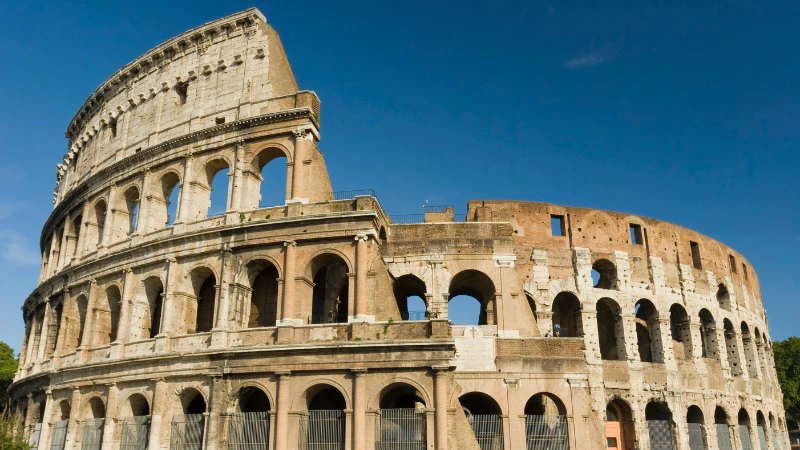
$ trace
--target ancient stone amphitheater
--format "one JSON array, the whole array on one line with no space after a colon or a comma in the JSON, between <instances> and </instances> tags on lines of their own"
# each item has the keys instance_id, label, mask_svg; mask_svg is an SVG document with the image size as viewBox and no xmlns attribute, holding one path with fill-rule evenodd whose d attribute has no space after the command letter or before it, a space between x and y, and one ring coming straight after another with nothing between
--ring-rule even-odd
<instances>
[{"instance_id":1,"label":"ancient stone amphitheater","mask_svg":"<svg viewBox=\"0 0 800 450\"><path fill-rule=\"evenodd\" d=\"M745 258L728 246L686 228L630 214L519 201L470 201L465 217L453 215L453 207L429 207L423 215L388 216L372 191L333 192L320 147L320 102L314 91L299 91L278 36L258 10L252 9L200 26L166 42L122 68L90 95L67 128L69 151L58 166L54 208L41 233L42 264L39 284L23 305L25 332L19 372L10 390L12 408L30 432L33 448L57 450L228 449L487 450L688 449L789 450L784 414L757 277ZM448 304L454 297L479 303L472 325L453 325L448 319ZM267 165L287 180L279 204L264 205L261 192Z\"/></svg>"}]
</instances>

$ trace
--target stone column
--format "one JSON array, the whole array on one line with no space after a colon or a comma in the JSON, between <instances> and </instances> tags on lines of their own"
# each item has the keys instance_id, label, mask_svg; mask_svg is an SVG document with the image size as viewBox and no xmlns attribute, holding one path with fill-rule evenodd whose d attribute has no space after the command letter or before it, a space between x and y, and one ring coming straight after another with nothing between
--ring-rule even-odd
<instances>
[{"instance_id":1,"label":"stone column","mask_svg":"<svg viewBox=\"0 0 800 450\"><path fill-rule=\"evenodd\" d=\"M26 353L25 360L25 367L31 366L35 361L35 357L34 352L39 351L33 347L35 347L34 342L36 342L35 335L37 333L39 333L38 326L38 318L35 312L31 317L31 328L28 334Z\"/></svg>"},{"instance_id":2,"label":"stone column","mask_svg":"<svg viewBox=\"0 0 800 450\"><path fill-rule=\"evenodd\" d=\"M102 450L111 450L115 448L114 443L114 434L117 406L119 394L119 389L115 383L108 384L108 393L106 405L106 413L103 434Z\"/></svg>"},{"instance_id":3,"label":"stone column","mask_svg":"<svg viewBox=\"0 0 800 450\"><path fill-rule=\"evenodd\" d=\"M98 291L96 279L91 279L90 282L89 291L85 316L85 322L80 344L77 349L82 350L90 348L92 344L91 340L93 333L95 315L94 311L96 308Z\"/></svg>"},{"instance_id":4,"label":"stone column","mask_svg":"<svg viewBox=\"0 0 800 450\"><path fill-rule=\"evenodd\" d=\"M350 369L354 376L353 381L353 429L352 434L353 450L365 450L365 432L366 410L366 374L367 370L362 368Z\"/></svg>"},{"instance_id":5,"label":"stone column","mask_svg":"<svg viewBox=\"0 0 800 450\"><path fill-rule=\"evenodd\" d=\"M177 259L171 258L167 260L166 269L166 286L164 286L164 292L162 306L161 322L159 325L159 335L171 336L176 326L175 321L179 307L176 303L175 297L179 286L179 275Z\"/></svg>"},{"instance_id":6,"label":"stone column","mask_svg":"<svg viewBox=\"0 0 800 450\"><path fill-rule=\"evenodd\" d=\"M59 247L58 267L58 271L62 270L66 264L66 261L69 259L67 255L68 251L68 226L70 222L70 215L68 214L65 218L64 223L62 227L62 232L61 241Z\"/></svg>"},{"instance_id":7,"label":"stone column","mask_svg":"<svg viewBox=\"0 0 800 450\"><path fill-rule=\"evenodd\" d=\"M110 358L114 359L122 357L124 353L124 344L128 341L131 329L131 298L133 294L133 281L134 276L132 269L125 269L123 272L123 289L121 293L121 300L119 322L116 338L111 344L110 354Z\"/></svg>"},{"instance_id":8,"label":"stone column","mask_svg":"<svg viewBox=\"0 0 800 450\"><path fill-rule=\"evenodd\" d=\"M287 448L288 423L288 419L290 404L291 388L290 371L275 373L278 378L277 389L277 406L276 411L274 449L283 449Z\"/></svg>"},{"instance_id":9,"label":"stone column","mask_svg":"<svg viewBox=\"0 0 800 450\"><path fill-rule=\"evenodd\" d=\"M448 450L448 429L447 394L448 386L447 379L449 366L432 366L434 373L434 397L435 419L435 450Z\"/></svg>"},{"instance_id":10,"label":"stone column","mask_svg":"<svg viewBox=\"0 0 800 450\"><path fill-rule=\"evenodd\" d=\"M151 407L151 425L149 439L147 449L159 449L160 447L161 425L162 417L165 410L166 383L164 379L161 378L156 380L153 398L153 404Z\"/></svg>"},{"instance_id":11,"label":"stone column","mask_svg":"<svg viewBox=\"0 0 800 450\"><path fill-rule=\"evenodd\" d=\"M356 243L356 270L355 321L369 321L367 316L368 308L368 296L367 275L369 259L369 250L367 245L368 235L360 235L355 237Z\"/></svg>"},{"instance_id":12,"label":"stone column","mask_svg":"<svg viewBox=\"0 0 800 450\"><path fill-rule=\"evenodd\" d=\"M111 243L110 241L113 234L114 222L114 213L116 205L116 184L111 184L109 191L108 201L106 211L105 223L104 223L102 239L98 246L98 249L109 246Z\"/></svg>"},{"instance_id":13,"label":"stone column","mask_svg":"<svg viewBox=\"0 0 800 450\"><path fill-rule=\"evenodd\" d=\"M50 242L50 246L48 262L48 267L47 271L48 273L47 278L48 278L58 272L58 265L57 242L57 232L54 232Z\"/></svg>"},{"instance_id":14,"label":"stone column","mask_svg":"<svg viewBox=\"0 0 800 450\"><path fill-rule=\"evenodd\" d=\"M183 179L181 180L179 197L177 210L175 224L189 222L192 218L190 216L193 204L193 195L191 185L193 154L189 152L184 159L184 170Z\"/></svg>"},{"instance_id":15,"label":"stone column","mask_svg":"<svg viewBox=\"0 0 800 450\"><path fill-rule=\"evenodd\" d=\"M242 192L244 188L244 180L242 172L242 158L246 151L246 145L243 139L241 140L234 145L234 157L233 166L231 169L232 178L230 183L231 189L231 198L230 211L238 212L242 210L241 205Z\"/></svg>"},{"instance_id":16,"label":"stone column","mask_svg":"<svg viewBox=\"0 0 800 450\"><path fill-rule=\"evenodd\" d=\"M233 254L231 248L225 248L221 250L221 266L218 294L219 298L215 324L215 329L226 330L230 330L230 287L234 280L228 278L235 276L235 270L231 267Z\"/></svg>"},{"instance_id":17,"label":"stone column","mask_svg":"<svg viewBox=\"0 0 800 450\"><path fill-rule=\"evenodd\" d=\"M74 388L72 394L70 405L70 421L68 424L67 434L65 442L65 449L70 449L74 448L75 438L78 432L82 430L80 418L81 402L80 392L78 388Z\"/></svg>"},{"instance_id":18,"label":"stone column","mask_svg":"<svg viewBox=\"0 0 800 450\"><path fill-rule=\"evenodd\" d=\"M52 391L49 387L46 392L46 400L45 407L42 419L42 424L38 448L40 450L48 450L50 447L50 433L52 425L51 423L53 402L52 397Z\"/></svg>"},{"instance_id":19,"label":"stone column","mask_svg":"<svg viewBox=\"0 0 800 450\"><path fill-rule=\"evenodd\" d=\"M27 407L26 414L24 420L24 424L26 432L29 436L35 424L33 422L34 420L33 413L39 409L34 407L33 393L29 392L27 395Z\"/></svg>"},{"instance_id":20,"label":"stone column","mask_svg":"<svg viewBox=\"0 0 800 450\"><path fill-rule=\"evenodd\" d=\"M93 212L92 210L90 213L89 202L84 200L84 203L81 218L80 229L77 238L76 246L75 250L74 259L78 261L82 258L86 248L86 242L88 230L88 220L87 216Z\"/></svg>"},{"instance_id":21,"label":"stone column","mask_svg":"<svg viewBox=\"0 0 800 450\"><path fill-rule=\"evenodd\" d=\"M292 185L292 200L304 202L308 200L307 194L305 189L306 185L306 176L303 162L306 157L306 149L308 136L306 130L298 127L293 133L295 138L295 148L293 160Z\"/></svg>"},{"instance_id":22,"label":"stone column","mask_svg":"<svg viewBox=\"0 0 800 450\"><path fill-rule=\"evenodd\" d=\"M221 446L220 437L221 439L222 422L220 413L224 411L224 389L225 391L224 381L220 375L212 375L210 378L210 383L209 402L207 410L207 422L206 431L205 450L214 450Z\"/></svg>"},{"instance_id":23,"label":"stone column","mask_svg":"<svg viewBox=\"0 0 800 450\"><path fill-rule=\"evenodd\" d=\"M284 241L285 251L285 257L283 279L284 279L283 286L283 297L281 325L294 325L295 277L296 275L295 261L296 241Z\"/></svg>"},{"instance_id":24,"label":"stone column","mask_svg":"<svg viewBox=\"0 0 800 450\"><path fill-rule=\"evenodd\" d=\"M668 317L658 317L660 335L664 360L667 371L677 371L677 362L674 353L672 344L671 325L670 321Z\"/></svg>"},{"instance_id":25,"label":"stone column","mask_svg":"<svg viewBox=\"0 0 800 450\"><path fill-rule=\"evenodd\" d=\"M139 192L139 207L134 230L132 234L141 235L151 231L149 227L151 221L149 216L152 212L153 206L153 197L151 193L151 170L149 167L145 169L143 176L141 192Z\"/></svg>"},{"instance_id":26,"label":"stone column","mask_svg":"<svg viewBox=\"0 0 800 450\"><path fill-rule=\"evenodd\" d=\"M48 300L45 304L45 312L43 318L42 325L40 329L40 335L37 356L37 362L43 361L45 357L45 352L47 344L47 336L49 329L50 322L52 313L52 309L51 305Z\"/></svg>"}]
</instances>

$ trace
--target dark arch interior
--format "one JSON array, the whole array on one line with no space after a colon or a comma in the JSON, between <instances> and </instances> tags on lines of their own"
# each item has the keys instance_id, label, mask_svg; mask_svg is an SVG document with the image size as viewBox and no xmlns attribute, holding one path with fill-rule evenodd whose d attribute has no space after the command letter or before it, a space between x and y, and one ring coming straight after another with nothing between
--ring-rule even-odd
<instances>
[{"instance_id":1,"label":"dark arch interior","mask_svg":"<svg viewBox=\"0 0 800 450\"><path fill-rule=\"evenodd\" d=\"M691 338L690 321L685 309L680 304L673 304L670 308L670 316L671 334L673 342L673 351L676 359L686 359L692 357Z\"/></svg>"},{"instance_id":2,"label":"dark arch interior","mask_svg":"<svg viewBox=\"0 0 800 450\"><path fill-rule=\"evenodd\" d=\"M329 386L327 387L323 387L308 400L308 410L342 410L346 408L346 403L344 397L338 389Z\"/></svg>"},{"instance_id":3,"label":"dark arch interior","mask_svg":"<svg viewBox=\"0 0 800 450\"><path fill-rule=\"evenodd\" d=\"M416 408L420 406L425 407L425 403L421 395L417 389L409 385L401 385L390 388L382 397L379 405L381 409L406 408Z\"/></svg>"},{"instance_id":4,"label":"dark arch interior","mask_svg":"<svg viewBox=\"0 0 800 450\"><path fill-rule=\"evenodd\" d=\"M424 320L426 309L425 301L426 287L424 281L413 275L404 275L394 280L392 288L395 298L402 320Z\"/></svg>"},{"instance_id":5,"label":"dark arch interior","mask_svg":"<svg viewBox=\"0 0 800 450\"><path fill-rule=\"evenodd\" d=\"M70 415L70 404L66 401L62 401L59 405L56 415L57 420L68 420Z\"/></svg>"},{"instance_id":6,"label":"dark arch interior","mask_svg":"<svg viewBox=\"0 0 800 450\"><path fill-rule=\"evenodd\" d=\"M568 337L579 337L583 336L581 314L581 303L575 295L569 292L561 292L555 298L553 304L553 311L551 332L553 336Z\"/></svg>"},{"instance_id":7,"label":"dark arch interior","mask_svg":"<svg viewBox=\"0 0 800 450\"><path fill-rule=\"evenodd\" d=\"M715 424L728 424L728 418L727 414L723 408L719 406L718 405L715 409L714 420L715 420Z\"/></svg>"},{"instance_id":8,"label":"dark arch interior","mask_svg":"<svg viewBox=\"0 0 800 450\"><path fill-rule=\"evenodd\" d=\"M104 404L101 399L97 397L93 397L89 402L90 416L97 419L101 418L105 418L106 413Z\"/></svg>"},{"instance_id":9,"label":"dark arch interior","mask_svg":"<svg viewBox=\"0 0 800 450\"><path fill-rule=\"evenodd\" d=\"M750 424L750 420L749 415L745 409L741 408L739 411L738 416L738 421L739 425L749 426Z\"/></svg>"},{"instance_id":10,"label":"dark arch interior","mask_svg":"<svg viewBox=\"0 0 800 450\"><path fill-rule=\"evenodd\" d=\"M645 413L646 420L672 420L672 414L668 407L665 403L661 402L651 402L646 406Z\"/></svg>"},{"instance_id":11,"label":"dark arch interior","mask_svg":"<svg viewBox=\"0 0 800 450\"><path fill-rule=\"evenodd\" d=\"M722 309L730 311L731 307L730 302L730 296L729 292L724 284L718 284L718 290L716 296L719 305Z\"/></svg>"},{"instance_id":12,"label":"dark arch interior","mask_svg":"<svg viewBox=\"0 0 800 450\"><path fill-rule=\"evenodd\" d=\"M530 398L525 405L524 412L525 415L566 415L566 409L560 399L548 393L538 393Z\"/></svg>"},{"instance_id":13,"label":"dark arch interior","mask_svg":"<svg viewBox=\"0 0 800 450\"><path fill-rule=\"evenodd\" d=\"M658 317L654 305L648 300L642 299L637 302L634 309L637 337L637 344L641 362L655 362L657 359L655 353L652 336L655 330L654 329Z\"/></svg>"},{"instance_id":14,"label":"dark arch interior","mask_svg":"<svg viewBox=\"0 0 800 450\"><path fill-rule=\"evenodd\" d=\"M205 280L197 293L196 329L196 332L209 332L213 327L216 293L216 278L212 273Z\"/></svg>"},{"instance_id":15,"label":"dark arch interior","mask_svg":"<svg viewBox=\"0 0 800 450\"><path fill-rule=\"evenodd\" d=\"M205 400L201 394L196 391L193 396L184 406L184 414L202 414L206 412L206 404Z\"/></svg>"},{"instance_id":16,"label":"dark arch interior","mask_svg":"<svg viewBox=\"0 0 800 450\"><path fill-rule=\"evenodd\" d=\"M160 332L160 327L162 311L163 297L163 286L160 280L152 278L145 281L145 289L149 305L150 305L150 321L149 338L155 338Z\"/></svg>"},{"instance_id":17,"label":"dark arch interior","mask_svg":"<svg viewBox=\"0 0 800 450\"><path fill-rule=\"evenodd\" d=\"M266 394L258 388L244 388L239 394L239 407L241 412L268 412L270 409L270 403Z\"/></svg>"},{"instance_id":18,"label":"dark arch interior","mask_svg":"<svg viewBox=\"0 0 800 450\"><path fill-rule=\"evenodd\" d=\"M278 282L279 274L276 268L272 264L264 263L258 267L264 266L253 280L251 286L252 290L251 294L250 313L248 324L248 328L275 326L277 322L277 306L279 290L279 286Z\"/></svg>"},{"instance_id":19,"label":"dark arch interior","mask_svg":"<svg viewBox=\"0 0 800 450\"><path fill-rule=\"evenodd\" d=\"M130 406L131 414L133 416L148 416L150 412L149 404L146 398L140 394L135 394L130 396L128 401Z\"/></svg>"},{"instance_id":20,"label":"dark arch interior","mask_svg":"<svg viewBox=\"0 0 800 450\"><path fill-rule=\"evenodd\" d=\"M349 301L349 285L348 268L344 261L336 255L327 254L316 257L312 262L312 269L314 285L313 289L312 312L311 323L317 324L322 323L346 323L348 319Z\"/></svg>"},{"instance_id":21,"label":"dark arch interior","mask_svg":"<svg viewBox=\"0 0 800 450\"><path fill-rule=\"evenodd\" d=\"M617 270L613 263L606 259L599 259L592 265L594 287L604 289L617 289Z\"/></svg>"},{"instance_id":22,"label":"dark arch interior","mask_svg":"<svg viewBox=\"0 0 800 450\"><path fill-rule=\"evenodd\" d=\"M688 408L687 415L687 423L693 423L704 424L704 416L702 410L697 406L693 405Z\"/></svg>"},{"instance_id":23,"label":"dark arch interior","mask_svg":"<svg viewBox=\"0 0 800 450\"><path fill-rule=\"evenodd\" d=\"M599 343L602 360L615 360L620 359L617 346L617 332L622 330L621 316L619 316L620 308L611 299L603 298L598 301L596 305L596 318L597 322Z\"/></svg>"},{"instance_id":24,"label":"dark arch interior","mask_svg":"<svg viewBox=\"0 0 800 450\"><path fill-rule=\"evenodd\" d=\"M460 396L459 401L466 414L467 410L472 415L498 415L502 414L499 406L495 400L487 395L482 393L473 392Z\"/></svg>"}]
</instances>

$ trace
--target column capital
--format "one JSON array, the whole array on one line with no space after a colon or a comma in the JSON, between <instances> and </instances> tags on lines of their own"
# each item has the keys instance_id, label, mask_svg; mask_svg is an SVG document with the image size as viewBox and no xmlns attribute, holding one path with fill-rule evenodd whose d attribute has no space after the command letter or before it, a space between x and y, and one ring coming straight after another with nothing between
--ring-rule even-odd
<instances>
[{"instance_id":1,"label":"column capital","mask_svg":"<svg viewBox=\"0 0 800 450\"><path fill-rule=\"evenodd\" d=\"M431 368L435 373L437 375L441 375L449 371L454 366L448 365L433 365L435 366L431 366Z\"/></svg>"},{"instance_id":2,"label":"column capital","mask_svg":"<svg viewBox=\"0 0 800 450\"><path fill-rule=\"evenodd\" d=\"M289 241L284 241L283 245L286 247L292 246L296 246L297 244L297 242L293 240L287 240Z\"/></svg>"},{"instance_id":3,"label":"column capital","mask_svg":"<svg viewBox=\"0 0 800 450\"><path fill-rule=\"evenodd\" d=\"M353 368L349 370L354 374L355 377L361 377L365 376L368 370L369 369L363 368Z\"/></svg>"},{"instance_id":4,"label":"column capital","mask_svg":"<svg viewBox=\"0 0 800 450\"><path fill-rule=\"evenodd\" d=\"M291 374L291 370L284 370L282 371L275 371L274 374L281 380L290 378Z\"/></svg>"}]
</instances>

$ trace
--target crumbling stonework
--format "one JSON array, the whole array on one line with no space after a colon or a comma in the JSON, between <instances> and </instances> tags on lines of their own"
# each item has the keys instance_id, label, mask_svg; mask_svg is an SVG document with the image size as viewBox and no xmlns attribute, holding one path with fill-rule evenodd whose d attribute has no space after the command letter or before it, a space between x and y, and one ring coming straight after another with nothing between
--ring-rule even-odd
<instances>
[{"instance_id":1,"label":"crumbling stonework","mask_svg":"<svg viewBox=\"0 0 800 450\"><path fill-rule=\"evenodd\" d=\"M743 256L721 243L677 225L621 213L529 202L470 201L466 220L457 222L452 208L431 208L418 223L394 223L371 192L333 193L319 148L319 98L311 91L299 91L277 35L259 11L252 9L195 28L149 51L102 84L88 99L68 127L69 151L57 170L56 207L43 228L41 281L22 307L26 328L19 372L10 390L13 409L41 448L98 449L237 448L314 449L319 415L336 424L325 437L348 449L402 448L461 449L606 449L614 438L618 449L718 449L726 434L739 450L744 436L775 450L788 448L783 408L757 276ZM261 171L267 164L286 164L285 204L260 205ZM474 326L454 326L447 320L450 299L470 296L480 305ZM211 193L221 178L228 180L225 204L215 216ZM409 311L413 299L423 303L425 311Z\"/></svg>"}]
</instances>

